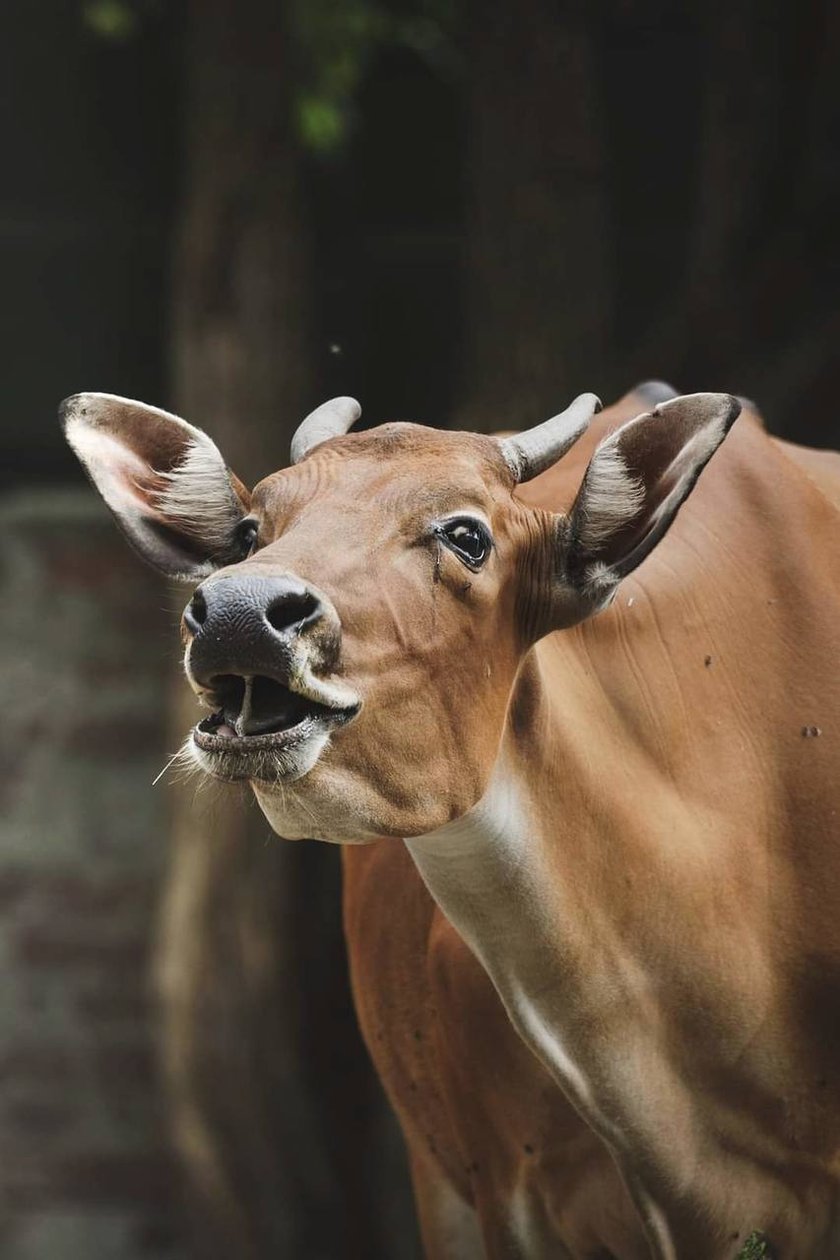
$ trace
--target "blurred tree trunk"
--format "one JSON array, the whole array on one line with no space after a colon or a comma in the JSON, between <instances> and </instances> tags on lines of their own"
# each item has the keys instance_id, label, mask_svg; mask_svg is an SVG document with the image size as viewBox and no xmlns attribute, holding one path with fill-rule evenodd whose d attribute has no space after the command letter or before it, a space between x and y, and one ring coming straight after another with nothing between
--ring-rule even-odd
<instances>
[{"instance_id":1,"label":"blurred tree trunk","mask_svg":"<svg viewBox=\"0 0 840 1260\"><path fill-rule=\"evenodd\" d=\"M603 103L600 87L597 35L590 5L528 0L514 6L504 0L469 5L466 34L467 118L464 337L461 404L455 424L469 429L518 428L547 418L583 389L598 389L603 379L611 316L611 265L606 181Z\"/></svg>"},{"instance_id":2,"label":"blurred tree trunk","mask_svg":"<svg viewBox=\"0 0 840 1260\"><path fill-rule=\"evenodd\" d=\"M300 160L292 129L290 91L293 55L283 18L283 6L275 0L192 0L186 50L185 179L174 288L174 375L176 396L185 413L210 430L248 483L288 461L288 441L302 415L309 371L310 325L307 242L303 221Z\"/></svg>"},{"instance_id":3,"label":"blurred tree trunk","mask_svg":"<svg viewBox=\"0 0 840 1260\"><path fill-rule=\"evenodd\" d=\"M754 397L773 428L801 441L828 444L838 441L832 414L840 377L835 349L839 327L836 299L838 255L836 245L837 164L831 155L840 111L840 81L835 70L840 49L840 18L828 0L793 6L782 0L735 0L724 8L692 3L683 5L672 56L661 46L663 0L637 0L613 8L612 39L626 44L628 28L636 27L642 47L658 46L658 64L637 63L635 85L626 81L620 107L625 117L636 120L634 135L648 141L652 128L638 127L638 100L654 92L670 118L681 117L684 154L655 171L659 187L642 187L644 164L637 160L639 175L618 187L617 218L633 223L630 236L637 241L639 213L653 214L667 184L681 180L688 194L682 216L687 227L681 253L658 259L660 298L656 317L622 329L616 349L626 381L661 374L683 389L722 388ZM679 65L681 84L668 78L669 65ZM635 142L625 135L625 150Z\"/></svg>"},{"instance_id":4,"label":"blurred tree trunk","mask_svg":"<svg viewBox=\"0 0 840 1260\"><path fill-rule=\"evenodd\" d=\"M171 877L162 922L158 977L165 1008L164 1056L176 1135L189 1174L196 1255L227 1260L334 1260L342 1256L414 1256L410 1205L394 1130L358 1035L350 998L342 936L337 852L324 845L277 841L246 791L188 784L176 793ZM307 404L309 357L308 260L297 143L292 131L289 88L292 51L278 0L194 0L190 14L187 47L185 184L174 280L174 371L176 408L212 434L232 466L249 483L287 462L289 439ZM184 732L196 717L181 678L177 679L177 731Z\"/></svg>"},{"instance_id":5,"label":"blurred tree trunk","mask_svg":"<svg viewBox=\"0 0 840 1260\"><path fill-rule=\"evenodd\" d=\"M815 383L836 339L836 287L820 262L830 256L833 234L825 211L836 203L836 164L825 161L840 102L836 69L838 26L836 11L823 0L793 7L780 0L735 0L724 9L687 5L699 75L686 77L685 86L693 101L694 161L687 174L690 194L685 258L676 274L681 277L659 319L637 333L627 360L638 365L659 357L684 384L699 388L701 375L713 384L751 394L781 416Z\"/></svg>"},{"instance_id":6,"label":"blurred tree trunk","mask_svg":"<svg viewBox=\"0 0 840 1260\"><path fill-rule=\"evenodd\" d=\"M840 79L837 74L840 28L837 6L823 0L792 7L781 0L740 0L712 18L701 5L707 68L703 106L703 142L698 182L698 211L689 288L690 316L685 354L688 372L696 372L701 355L707 357L725 381L757 399L775 425L800 440L836 444L838 435L833 415L840 378L836 348L840 325L837 309L838 250L836 242L837 164L833 157L840 114ZM749 49L749 70L743 63Z\"/></svg>"},{"instance_id":7,"label":"blurred tree trunk","mask_svg":"<svg viewBox=\"0 0 840 1260\"><path fill-rule=\"evenodd\" d=\"M840 376L835 348L838 334L836 216L839 171L832 146L840 113L840 14L827 0L793 6L782 0L735 0L724 9L691 1L623 0L597 7L574 0L526 0L515 6L490 0L466 7L464 35L468 118L461 403L454 420L467 428L517 427L545 417L580 389L593 389L609 400L646 377L664 377L681 389L723 388L755 397L773 427L807 442L837 443L833 409Z\"/></svg>"}]
</instances>

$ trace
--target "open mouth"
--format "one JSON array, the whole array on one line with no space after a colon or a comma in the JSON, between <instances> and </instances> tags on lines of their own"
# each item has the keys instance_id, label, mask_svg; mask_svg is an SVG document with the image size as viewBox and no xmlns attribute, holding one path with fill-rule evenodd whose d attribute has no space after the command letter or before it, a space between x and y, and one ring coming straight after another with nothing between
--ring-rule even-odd
<instances>
[{"instance_id":1,"label":"open mouth","mask_svg":"<svg viewBox=\"0 0 840 1260\"><path fill-rule=\"evenodd\" d=\"M193 729L193 739L198 747L208 752L259 752L263 750L287 748L304 739L315 730L342 724L350 720L358 712L359 704L343 707L330 706L310 698L274 679L259 675L244 677L237 675L221 675L213 679L213 696L218 708Z\"/></svg>"}]
</instances>

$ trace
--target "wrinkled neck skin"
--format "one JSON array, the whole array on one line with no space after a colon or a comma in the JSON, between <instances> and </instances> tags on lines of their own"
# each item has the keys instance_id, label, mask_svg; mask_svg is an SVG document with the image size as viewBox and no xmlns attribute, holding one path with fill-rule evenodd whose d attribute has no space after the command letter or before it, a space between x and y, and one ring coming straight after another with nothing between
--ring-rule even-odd
<instances>
[{"instance_id":1,"label":"wrinkled neck skin","mask_svg":"<svg viewBox=\"0 0 840 1260\"><path fill-rule=\"evenodd\" d=\"M638 689L646 671L628 669L626 685L603 666L596 637L586 627L549 636L533 649L520 672L489 788L467 816L406 844L431 894L487 970L516 1029L611 1151L634 1199L655 1257L730 1260L752 1230L764 1230L784 1254L811 1256L811 1249L786 1253L783 1245L809 1238L836 1242L834 1145L827 1147L809 1098L797 1099L801 1118L779 1117L775 1100L801 1090L802 1058L787 1031L786 1010L770 960L779 920L760 832L770 822L737 817L726 774L762 774L766 751L757 745L744 754L741 722L719 737L709 728L680 746L667 729L668 715ZM618 629L632 615L637 639L657 639L665 677L681 654L664 652L652 609L627 611L627 595L610 615ZM804 1181L819 1162L818 1191L793 1193L791 1170L801 1160ZM701 702L678 677L668 679L669 711L677 688L690 712ZM713 687L732 688L720 666ZM754 812L763 802L753 795L743 807ZM768 818L782 808L768 803Z\"/></svg>"}]
</instances>

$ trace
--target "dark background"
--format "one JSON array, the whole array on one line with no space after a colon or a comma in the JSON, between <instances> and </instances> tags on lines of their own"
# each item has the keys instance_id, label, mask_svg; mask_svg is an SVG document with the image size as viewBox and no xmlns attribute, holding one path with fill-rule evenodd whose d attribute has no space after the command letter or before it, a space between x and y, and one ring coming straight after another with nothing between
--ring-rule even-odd
<instances>
[{"instance_id":1,"label":"dark background","mask_svg":"<svg viewBox=\"0 0 840 1260\"><path fill-rule=\"evenodd\" d=\"M344 973L335 854L313 845L279 846L248 802L164 781L148 786L188 723L174 628L185 593L166 590L123 546L58 435L56 402L79 389L111 391L175 409L210 431L241 476L250 481L285 462L290 434L307 409L337 392L359 396L367 424L397 418L478 429L513 428L545 419L583 389L611 400L645 377L663 377L682 390L723 389L753 397L773 431L808 444L837 446L840 9L828 0L695 0L509 0L7 0L0 19L2 360L0 495L4 720L0 793L0 1081L0 1254L9 1260L134 1260L143 1257L416 1257L416 1238L397 1136L357 1040Z\"/></svg>"}]
</instances>

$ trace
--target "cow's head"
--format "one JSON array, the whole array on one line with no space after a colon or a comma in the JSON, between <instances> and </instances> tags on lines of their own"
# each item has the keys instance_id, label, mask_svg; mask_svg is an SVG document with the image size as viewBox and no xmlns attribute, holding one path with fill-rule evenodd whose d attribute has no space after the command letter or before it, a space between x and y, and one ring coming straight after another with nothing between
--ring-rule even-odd
<instances>
[{"instance_id":1,"label":"cow's head","mask_svg":"<svg viewBox=\"0 0 840 1260\"><path fill-rule=\"evenodd\" d=\"M292 465L246 491L205 433L162 411L112 395L77 394L62 406L67 438L135 548L163 573L198 585L184 613L185 665L190 683L209 711L187 741L191 756L203 772L225 780L249 780L274 829L291 838L312 836L348 842L427 832L468 811L485 790L498 749L515 676L525 654L539 636L582 620L609 604L618 584L657 544L739 411L729 395L702 394L676 398L625 424L597 447L568 516L529 508L514 495L516 486L554 463L585 429L599 401L583 394L566 412L521 436L503 439L397 423L349 435L360 408L350 399L333 399L304 420L292 444Z\"/></svg>"}]
</instances>

